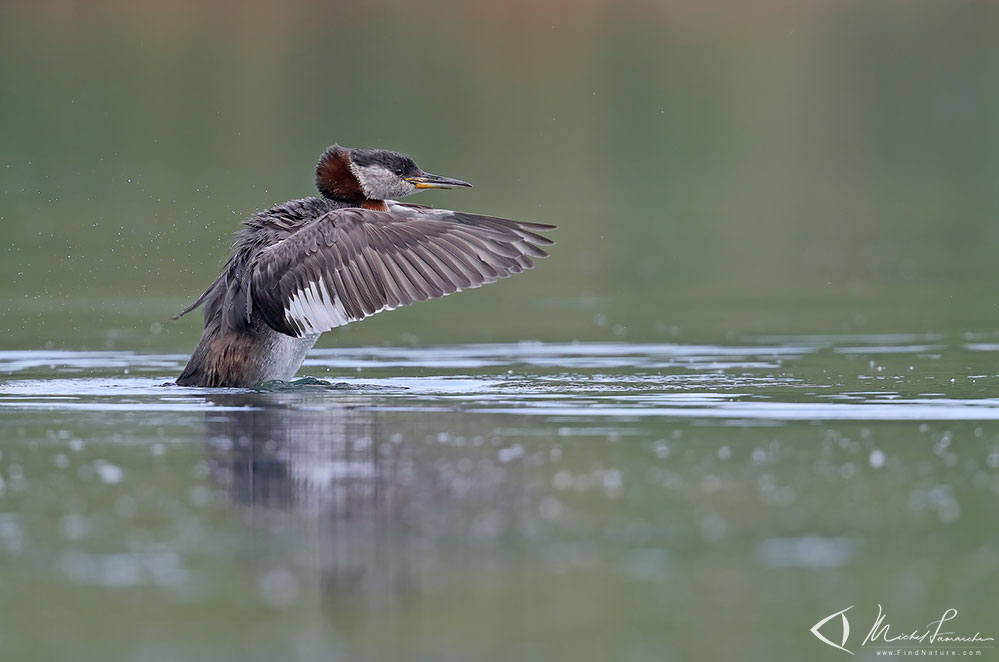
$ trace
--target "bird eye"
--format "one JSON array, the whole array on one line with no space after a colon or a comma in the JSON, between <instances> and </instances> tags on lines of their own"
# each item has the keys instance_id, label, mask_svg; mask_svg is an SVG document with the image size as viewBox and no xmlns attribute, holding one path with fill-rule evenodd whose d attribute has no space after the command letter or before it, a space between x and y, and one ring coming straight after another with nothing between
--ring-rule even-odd
<instances>
[{"instance_id":1,"label":"bird eye","mask_svg":"<svg viewBox=\"0 0 999 662\"><path fill-rule=\"evenodd\" d=\"M405 168L401 167L397 167L394 171L395 175L401 176L405 173Z\"/></svg>"}]
</instances>

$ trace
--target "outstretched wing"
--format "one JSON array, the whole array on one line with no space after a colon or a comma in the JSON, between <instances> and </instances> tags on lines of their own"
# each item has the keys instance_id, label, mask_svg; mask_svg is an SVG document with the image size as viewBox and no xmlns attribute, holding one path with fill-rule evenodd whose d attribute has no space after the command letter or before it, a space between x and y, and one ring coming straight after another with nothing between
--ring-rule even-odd
<instances>
[{"instance_id":1,"label":"outstretched wing","mask_svg":"<svg viewBox=\"0 0 999 662\"><path fill-rule=\"evenodd\" d=\"M331 211L280 242L259 252L250 266L249 283L251 306L275 330L296 337L323 332L386 310L490 283L534 266L530 258L548 256L540 246L554 243L538 233L551 230L554 226L460 213L389 202L389 212L352 208Z\"/></svg>"}]
</instances>

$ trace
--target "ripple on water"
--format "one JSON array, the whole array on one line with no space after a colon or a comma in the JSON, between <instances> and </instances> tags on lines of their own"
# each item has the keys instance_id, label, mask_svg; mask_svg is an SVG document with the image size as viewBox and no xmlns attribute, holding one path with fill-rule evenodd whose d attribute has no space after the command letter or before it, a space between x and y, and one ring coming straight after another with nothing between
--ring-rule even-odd
<instances>
[{"instance_id":1,"label":"ripple on water","mask_svg":"<svg viewBox=\"0 0 999 662\"><path fill-rule=\"evenodd\" d=\"M524 343L465 345L419 348L363 348L323 349L313 351L302 372L331 380L279 385L258 392L260 404L272 399L297 407L341 406L349 397L353 406L426 412L446 406L476 413L595 419L663 417L727 421L859 420L999 420L999 399L928 388L918 368L929 350L945 358L933 360L935 375L949 383L973 381L965 375L939 375L947 357L960 353L971 356L999 349L999 345L957 343L949 346L941 336L901 335L758 338L738 346L612 343ZM0 383L0 407L7 409L118 411L223 411L252 408L255 403L228 404L213 396L247 390L179 388L168 383L186 361L185 355L123 352L0 351L0 374L9 379ZM871 389L870 378L858 373L875 357L905 357L905 371L884 375L891 389ZM973 380L976 388L988 389L994 377L977 370Z\"/></svg>"}]
</instances>

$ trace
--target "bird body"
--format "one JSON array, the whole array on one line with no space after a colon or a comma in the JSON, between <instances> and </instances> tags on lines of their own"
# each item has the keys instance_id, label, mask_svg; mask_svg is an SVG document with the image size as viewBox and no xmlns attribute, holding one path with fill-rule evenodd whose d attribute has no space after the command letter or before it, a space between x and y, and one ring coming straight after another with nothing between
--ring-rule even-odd
<instances>
[{"instance_id":1,"label":"bird body","mask_svg":"<svg viewBox=\"0 0 999 662\"><path fill-rule=\"evenodd\" d=\"M486 284L532 267L531 257L546 257L542 246L553 242L540 234L553 226L399 203L393 199L427 188L454 188L468 183L423 172L405 155L384 150L348 149L335 145L326 150L317 166L317 187L321 196L291 201L251 216L237 233L231 257L212 285L178 317L204 305L204 333L177 384L182 386L251 387L267 381L292 379L321 333L386 310Z\"/></svg>"}]
</instances>

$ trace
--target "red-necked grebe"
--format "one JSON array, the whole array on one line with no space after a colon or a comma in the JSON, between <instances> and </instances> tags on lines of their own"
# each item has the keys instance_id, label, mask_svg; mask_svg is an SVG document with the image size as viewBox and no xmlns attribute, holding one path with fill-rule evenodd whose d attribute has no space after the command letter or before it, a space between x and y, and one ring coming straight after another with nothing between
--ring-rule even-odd
<instances>
[{"instance_id":1,"label":"red-necked grebe","mask_svg":"<svg viewBox=\"0 0 999 662\"><path fill-rule=\"evenodd\" d=\"M484 285L533 267L531 258L548 256L541 247L554 243L540 234L553 226L400 203L393 200L423 189L469 187L466 182L423 172L409 156L385 150L345 148L335 144L324 152L316 168L316 185L321 196L291 201L252 216L236 235L231 258L211 286L178 317L204 305L204 331L200 342L176 383L183 386L251 387L267 381L292 379L321 333L386 310Z\"/></svg>"}]
</instances>

